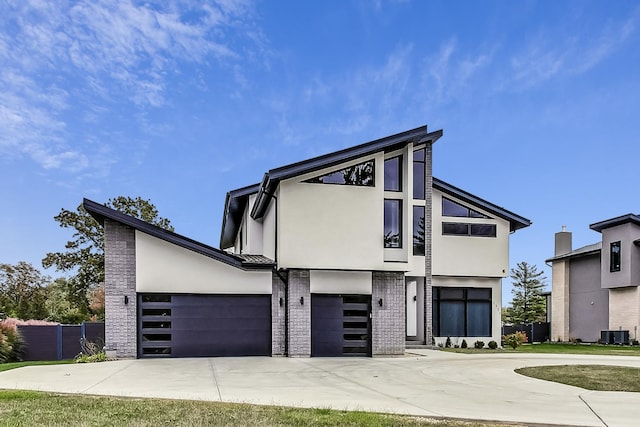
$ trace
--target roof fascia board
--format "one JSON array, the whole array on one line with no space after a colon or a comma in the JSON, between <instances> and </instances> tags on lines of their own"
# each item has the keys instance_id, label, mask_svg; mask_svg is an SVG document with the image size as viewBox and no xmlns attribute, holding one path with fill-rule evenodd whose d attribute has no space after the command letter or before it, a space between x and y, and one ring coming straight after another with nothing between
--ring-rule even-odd
<instances>
[{"instance_id":1,"label":"roof fascia board","mask_svg":"<svg viewBox=\"0 0 640 427\"><path fill-rule=\"evenodd\" d=\"M595 223L591 224L589 228L595 231L600 232L605 229L610 228L630 222L640 226L640 216L633 214L629 213L629 214L624 215Z\"/></svg>"},{"instance_id":2,"label":"roof fascia board","mask_svg":"<svg viewBox=\"0 0 640 427\"><path fill-rule=\"evenodd\" d=\"M599 254L601 253L601 248L597 248L589 251L576 253L572 252L554 257L545 260L545 263L563 260L571 259L575 259L588 256Z\"/></svg>"},{"instance_id":3,"label":"roof fascia board","mask_svg":"<svg viewBox=\"0 0 640 427\"><path fill-rule=\"evenodd\" d=\"M510 231L513 231L530 226L533 223L528 219L514 213L470 193L434 177L433 180L433 186L437 189L462 200L477 207L492 213L501 218L510 222Z\"/></svg>"},{"instance_id":4,"label":"roof fascia board","mask_svg":"<svg viewBox=\"0 0 640 427\"><path fill-rule=\"evenodd\" d=\"M225 203L223 214L223 221L220 238L220 247L223 248L232 246L235 241L235 237L241 224L236 222L238 215L242 215L242 213L246 207L246 201L248 200L248 196L258 193L261 184L258 183L230 191L226 194Z\"/></svg>"},{"instance_id":5,"label":"roof fascia board","mask_svg":"<svg viewBox=\"0 0 640 427\"><path fill-rule=\"evenodd\" d=\"M152 236L216 260L240 269L246 269L241 260L220 250L167 230L146 222L85 198L83 201L83 207L102 225L104 225L104 220L109 219L131 227L139 231ZM273 267L265 264L260 267L270 269Z\"/></svg>"}]
</instances>

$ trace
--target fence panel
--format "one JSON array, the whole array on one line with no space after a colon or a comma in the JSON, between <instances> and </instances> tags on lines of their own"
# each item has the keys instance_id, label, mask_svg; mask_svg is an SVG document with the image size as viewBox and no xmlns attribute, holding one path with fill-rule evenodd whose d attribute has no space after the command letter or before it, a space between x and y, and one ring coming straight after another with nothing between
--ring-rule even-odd
<instances>
[{"instance_id":1,"label":"fence panel","mask_svg":"<svg viewBox=\"0 0 640 427\"><path fill-rule=\"evenodd\" d=\"M528 324L510 325L503 325L502 330L502 334L503 336L507 335L520 331L525 333L527 337L527 342L531 343L536 342L544 342L549 341L550 331L550 323L542 322L537 323Z\"/></svg>"},{"instance_id":2,"label":"fence panel","mask_svg":"<svg viewBox=\"0 0 640 427\"><path fill-rule=\"evenodd\" d=\"M72 359L76 356L81 352L80 340L81 336L81 325L62 325L62 344L61 359Z\"/></svg>"},{"instance_id":3,"label":"fence panel","mask_svg":"<svg viewBox=\"0 0 640 427\"><path fill-rule=\"evenodd\" d=\"M59 338L58 325L22 325L17 327L19 332L25 342L25 352L22 358L27 361L50 360L59 360L58 350L59 346L58 340Z\"/></svg>"}]
</instances>

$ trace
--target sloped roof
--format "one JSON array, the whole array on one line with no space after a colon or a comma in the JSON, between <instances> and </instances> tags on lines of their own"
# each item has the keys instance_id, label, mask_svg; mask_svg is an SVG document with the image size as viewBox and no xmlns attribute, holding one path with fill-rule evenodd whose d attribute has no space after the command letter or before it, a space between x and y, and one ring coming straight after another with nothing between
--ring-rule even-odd
<instances>
[{"instance_id":1,"label":"sloped roof","mask_svg":"<svg viewBox=\"0 0 640 427\"><path fill-rule=\"evenodd\" d=\"M598 222L590 225L590 228L595 231L600 232L605 229L624 224L630 222L640 226L640 216L633 214L629 213L629 214L624 215L610 219Z\"/></svg>"},{"instance_id":2,"label":"sloped roof","mask_svg":"<svg viewBox=\"0 0 640 427\"><path fill-rule=\"evenodd\" d=\"M104 225L104 220L109 219L131 227L144 233L216 260L243 270L270 269L275 266L275 262L261 255L260 259L245 258L231 254L173 232L169 231L93 201L85 198L83 201L83 206L100 224Z\"/></svg>"},{"instance_id":3,"label":"sloped roof","mask_svg":"<svg viewBox=\"0 0 640 427\"><path fill-rule=\"evenodd\" d=\"M580 248L574 250L568 253L559 255L545 260L545 262L551 262L565 259L574 258L596 254L601 252L602 246L602 242L597 242L597 243L584 246Z\"/></svg>"}]
</instances>

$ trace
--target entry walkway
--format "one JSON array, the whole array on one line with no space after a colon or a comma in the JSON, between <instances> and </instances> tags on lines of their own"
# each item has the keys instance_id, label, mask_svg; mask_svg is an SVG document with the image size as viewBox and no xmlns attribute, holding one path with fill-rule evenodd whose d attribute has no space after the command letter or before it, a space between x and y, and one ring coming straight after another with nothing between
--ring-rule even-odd
<instances>
[{"instance_id":1,"label":"entry walkway","mask_svg":"<svg viewBox=\"0 0 640 427\"><path fill-rule=\"evenodd\" d=\"M569 364L604 364L640 367L640 358L607 356L527 354L492 354L470 355L428 350L411 350L405 357L389 358L279 358L259 357L126 360L102 363L25 367L0 373L0 388L103 395L187 399L387 412L425 416L582 426L638 426L640 418L640 393L596 392L521 376L512 371L517 368L527 366Z\"/></svg>"}]
</instances>

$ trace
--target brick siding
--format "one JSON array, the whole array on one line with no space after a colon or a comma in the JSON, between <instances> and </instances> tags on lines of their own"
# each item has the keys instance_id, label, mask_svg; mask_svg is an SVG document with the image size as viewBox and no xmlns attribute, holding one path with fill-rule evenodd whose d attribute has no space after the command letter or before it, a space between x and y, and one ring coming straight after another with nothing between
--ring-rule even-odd
<instances>
[{"instance_id":1,"label":"brick siding","mask_svg":"<svg viewBox=\"0 0 640 427\"><path fill-rule=\"evenodd\" d=\"M400 272L373 272L372 279L372 356L391 355L404 355L406 334L405 327L405 287L404 274ZM379 300L383 300L380 306Z\"/></svg>"},{"instance_id":2,"label":"brick siding","mask_svg":"<svg viewBox=\"0 0 640 427\"><path fill-rule=\"evenodd\" d=\"M311 307L310 284L310 275L309 270L289 270L289 295L287 307L288 313L288 353L290 357L309 357L311 353ZM303 297L303 303L300 302Z\"/></svg>"}]
</instances>

